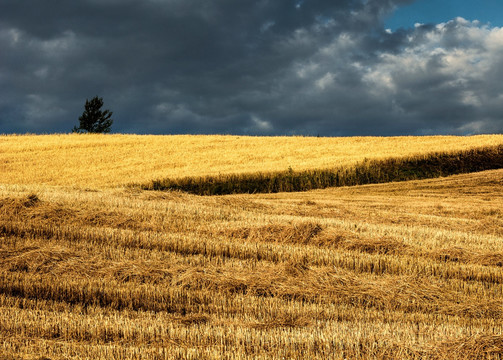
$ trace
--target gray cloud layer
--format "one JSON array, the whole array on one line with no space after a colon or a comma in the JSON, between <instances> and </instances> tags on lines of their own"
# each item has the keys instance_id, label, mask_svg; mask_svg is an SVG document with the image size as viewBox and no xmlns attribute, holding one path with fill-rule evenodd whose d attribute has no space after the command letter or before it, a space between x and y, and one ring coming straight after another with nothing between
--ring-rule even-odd
<instances>
[{"instance_id":1,"label":"gray cloud layer","mask_svg":"<svg viewBox=\"0 0 503 360\"><path fill-rule=\"evenodd\" d=\"M114 131L142 133L203 133L345 135L466 134L503 131L503 30L458 18L444 24L422 25L392 33L384 29L383 20L396 7L412 1L404 0L131 0L49 0L42 2L23 0L0 0L2 10L0 14L0 132L67 132L78 122L86 97L103 96L106 107L114 111Z\"/></svg>"}]
</instances>

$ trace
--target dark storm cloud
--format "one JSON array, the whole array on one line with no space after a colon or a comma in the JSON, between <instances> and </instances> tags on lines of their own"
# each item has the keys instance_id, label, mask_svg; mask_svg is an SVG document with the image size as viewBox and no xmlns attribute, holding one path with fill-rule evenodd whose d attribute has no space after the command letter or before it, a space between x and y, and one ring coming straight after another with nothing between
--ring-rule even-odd
<instances>
[{"instance_id":1,"label":"dark storm cloud","mask_svg":"<svg viewBox=\"0 0 503 360\"><path fill-rule=\"evenodd\" d=\"M75 125L86 98L99 94L115 115L114 131L144 133L216 133L337 135L376 134L470 133L503 131L501 122L503 87L497 80L502 71L503 32L459 19L440 25L425 25L392 33L384 29L383 20L395 7L412 1L402 0L212 0L49 0L43 2L0 0L0 88L3 95L0 99L0 132L66 132Z\"/></svg>"}]
</instances>

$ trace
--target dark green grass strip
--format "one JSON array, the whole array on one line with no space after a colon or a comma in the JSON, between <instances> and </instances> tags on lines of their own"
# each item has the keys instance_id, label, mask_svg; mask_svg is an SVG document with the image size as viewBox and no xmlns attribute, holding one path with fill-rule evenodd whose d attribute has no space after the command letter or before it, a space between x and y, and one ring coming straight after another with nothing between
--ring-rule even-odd
<instances>
[{"instance_id":1,"label":"dark green grass strip","mask_svg":"<svg viewBox=\"0 0 503 360\"><path fill-rule=\"evenodd\" d=\"M188 177L176 179L162 179L139 185L144 190L178 190L199 195L218 195L242 193L260 193L293 192L332 187L368 184L432 178L464 173L503 168L503 145L499 145L456 152L444 153L433 153L420 156L401 158L393 158L382 160L365 160L352 166L316 170L296 171L290 169L286 171L266 173L238 174L198 177Z\"/></svg>"}]
</instances>

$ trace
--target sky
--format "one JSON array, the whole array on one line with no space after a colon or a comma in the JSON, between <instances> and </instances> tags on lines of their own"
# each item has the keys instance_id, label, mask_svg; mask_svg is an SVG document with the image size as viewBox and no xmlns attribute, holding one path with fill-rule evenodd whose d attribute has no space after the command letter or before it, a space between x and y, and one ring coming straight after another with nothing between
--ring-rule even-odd
<instances>
[{"instance_id":1,"label":"sky","mask_svg":"<svg viewBox=\"0 0 503 360\"><path fill-rule=\"evenodd\" d=\"M485 24L491 24L494 26L503 26L503 5L501 0L443 0L439 1L431 0L423 0L421 1L414 1L407 5L398 7L396 11L393 12L385 23L387 28L395 30L401 27L411 27L416 23L430 23L437 24L447 22L457 17L461 17L471 21L478 20Z\"/></svg>"},{"instance_id":2,"label":"sky","mask_svg":"<svg viewBox=\"0 0 503 360\"><path fill-rule=\"evenodd\" d=\"M104 108L113 111L112 132L146 134L225 134L250 135L367 136L503 133L503 0L120 0L0 0L0 133L66 133L77 124L86 100L98 95L104 99Z\"/></svg>"}]
</instances>

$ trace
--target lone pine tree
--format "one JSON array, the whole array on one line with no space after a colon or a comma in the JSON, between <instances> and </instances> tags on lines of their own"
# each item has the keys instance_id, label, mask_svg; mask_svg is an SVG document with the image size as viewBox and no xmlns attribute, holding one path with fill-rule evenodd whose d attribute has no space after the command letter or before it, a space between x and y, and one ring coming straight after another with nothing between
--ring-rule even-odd
<instances>
[{"instance_id":1,"label":"lone pine tree","mask_svg":"<svg viewBox=\"0 0 503 360\"><path fill-rule=\"evenodd\" d=\"M103 99L97 96L96 96L90 100L86 99L85 110L79 118L80 123L79 127L74 126L72 131L75 133L82 133L86 132L91 133L110 133L113 121L111 117L113 113L111 111L107 110L102 111L101 109L103 105Z\"/></svg>"}]
</instances>

